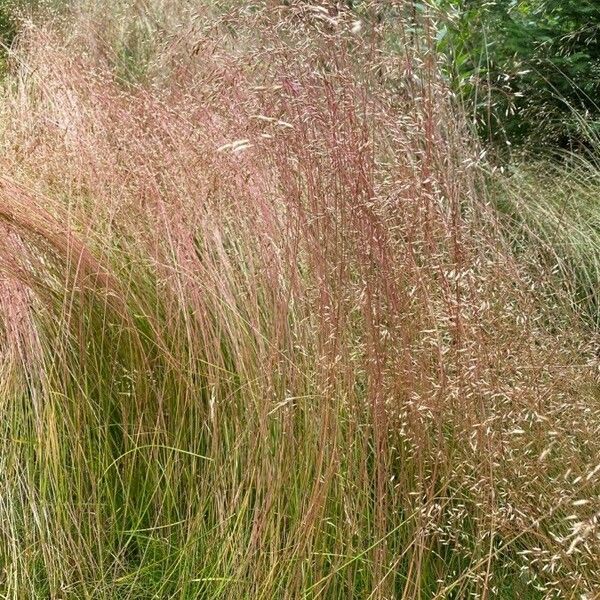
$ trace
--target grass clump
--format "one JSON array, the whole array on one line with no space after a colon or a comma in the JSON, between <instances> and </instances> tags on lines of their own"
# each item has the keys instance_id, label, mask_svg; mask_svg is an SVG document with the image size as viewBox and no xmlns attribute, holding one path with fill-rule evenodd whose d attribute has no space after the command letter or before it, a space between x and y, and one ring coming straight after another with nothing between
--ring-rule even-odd
<instances>
[{"instance_id":1,"label":"grass clump","mask_svg":"<svg viewBox=\"0 0 600 600\"><path fill-rule=\"evenodd\" d=\"M502 174L498 171L493 175L496 201L505 221L506 232L522 263L527 264L542 293L564 311L578 314L592 331L600 324L600 304L598 294L598 284L600 274L598 224L598 187L600 182L598 168L593 154L580 155L566 154L558 159L550 158L511 164Z\"/></svg>"},{"instance_id":2,"label":"grass clump","mask_svg":"<svg viewBox=\"0 0 600 600\"><path fill-rule=\"evenodd\" d=\"M0 592L7 598L100 599L187 598L363 598L564 597L591 594L599 584L597 539L599 420L592 354L573 314L557 318L532 295L523 266L504 245L496 217L484 200L477 159L438 73L434 55L406 39L406 51L390 57L378 51L393 23L356 25L354 13L292 2L289 6L194 10L181 3L180 18L159 9L161 40L149 70L123 84L108 26L93 10L80 10L69 26L44 19L22 32L1 110L0 251L0 386L0 522Z\"/></svg>"}]
</instances>

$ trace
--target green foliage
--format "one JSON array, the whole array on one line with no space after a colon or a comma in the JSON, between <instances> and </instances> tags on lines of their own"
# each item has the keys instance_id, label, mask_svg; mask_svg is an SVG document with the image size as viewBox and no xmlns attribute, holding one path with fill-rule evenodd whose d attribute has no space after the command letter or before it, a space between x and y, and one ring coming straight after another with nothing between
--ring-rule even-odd
<instances>
[{"instance_id":1,"label":"green foliage","mask_svg":"<svg viewBox=\"0 0 600 600\"><path fill-rule=\"evenodd\" d=\"M17 33L17 28L15 16L15 4L13 0L4 1L0 0L0 60L2 64L6 57L6 48L10 47Z\"/></svg>"},{"instance_id":2,"label":"green foliage","mask_svg":"<svg viewBox=\"0 0 600 600\"><path fill-rule=\"evenodd\" d=\"M590 123L600 118L600 111L596 101L600 86L600 4L587 0L494 0L487 2L476 0L438 0L435 7L442 9L437 38L439 47L450 59L449 72L455 85L473 113L482 136L487 139L515 143L532 142L539 144L564 147L583 142L587 136ZM587 121L585 131L576 113Z\"/></svg>"}]
</instances>

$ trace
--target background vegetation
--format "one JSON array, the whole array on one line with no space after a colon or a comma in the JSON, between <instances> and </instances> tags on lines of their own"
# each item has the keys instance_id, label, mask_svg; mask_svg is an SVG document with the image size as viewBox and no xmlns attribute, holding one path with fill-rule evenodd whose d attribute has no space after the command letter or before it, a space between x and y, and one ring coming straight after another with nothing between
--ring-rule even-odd
<instances>
[{"instance_id":1,"label":"background vegetation","mask_svg":"<svg viewBox=\"0 0 600 600\"><path fill-rule=\"evenodd\" d=\"M500 142L571 148L589 142L590 135L596 136L600 111L597 101L600 88L600 5L590 0L496 0L483 2L476 0L439 0L434 3L439 10L438 48L450 56L449 71L456 87L472 110L482 137Z\"/></svg>"}]
</instances>

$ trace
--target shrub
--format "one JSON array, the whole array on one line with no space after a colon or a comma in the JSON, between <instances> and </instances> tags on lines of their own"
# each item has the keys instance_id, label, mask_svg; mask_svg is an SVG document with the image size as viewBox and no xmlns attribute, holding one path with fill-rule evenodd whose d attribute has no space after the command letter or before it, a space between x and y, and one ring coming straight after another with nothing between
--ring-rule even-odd
<instances>
[{"instance_id":1,"label":"shrub","mask_svg":"<svg viewBox=\"0 0 600 600\"><path fill-rule=\"evenodd\" d=\"M484 3L467 0L442 0L435 5L442 10L438 46L451 57L450 69L457 88L472 109L482 136L486 139L522 144L547 145L555 147L570 147L587 141L587 128L597 125L600 115L596 98L600 89L600 8L595 2L568 0L496 0ZM574 113L582 114L588 123L584 129Z\"/></svg>"}]
</instances>

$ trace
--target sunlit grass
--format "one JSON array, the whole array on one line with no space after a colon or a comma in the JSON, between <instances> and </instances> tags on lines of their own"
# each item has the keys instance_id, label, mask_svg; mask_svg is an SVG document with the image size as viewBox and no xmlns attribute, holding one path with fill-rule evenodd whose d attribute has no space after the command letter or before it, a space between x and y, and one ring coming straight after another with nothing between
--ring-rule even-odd
<instances>
[{"instance_id":1,"label":"sunlit grass","mask_svg":"<svg viewBox=\"0 0 600 600\"><path fill-rule=\"evenodd\" d=\"M597 526L600 424L593 356L576 314L565 304L559 319L531 288L526 262L506 246L495 212L486 203L478 155L425 48L392 57L375 51L390 34L368 20L358 29L353 13L330 14L301 4L274 7L166 11L158 1L147 8L154 21L137 69L124 71L117 50L125 27L118 11L100 15L87 5L68 20L27 24L15 52L1 110L0 251L0 591L5 598L115 599L536 598L590 594L599 584Z\"/></svg>"},{"instance_id":2,"label":"sunlit grass","mask_svg":"<svg viewBox=\"0 0 600 600\"><path fill-rule=\"evenodd\" d=\"M521 261L534 269L548 297L578 314L595 329L600 321L599 283L600 279L600 195L600 172L594 159L579 155L566 155L560 160L543 159L537 162L511 166L506 173L496 177L495 199L507 223L507 232Z\"/></svg>"}]
</instances>

